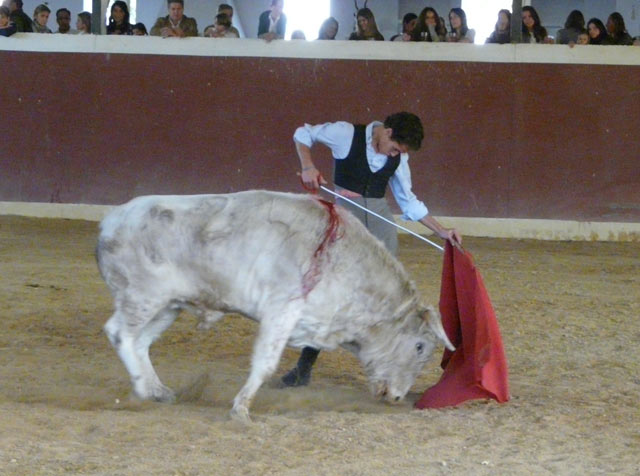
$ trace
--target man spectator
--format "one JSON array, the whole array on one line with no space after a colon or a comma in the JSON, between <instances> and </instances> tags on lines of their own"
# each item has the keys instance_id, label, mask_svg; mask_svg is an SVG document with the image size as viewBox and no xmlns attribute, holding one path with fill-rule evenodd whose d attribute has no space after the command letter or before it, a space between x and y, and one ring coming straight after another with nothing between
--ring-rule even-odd
<instances>
[{"instance_id":1,"label":"man spectator","mask_svg":"<svg viewBox=\"0 0 640 476\"><path fill-rule=\"evenodd\" d=\"M57 33L66 34L74 34L78 32L70 29L71 13L67 8L61 8L56 11L56 20L58 25L58 29Z\"/></svg>"},{"instance_id":2,"label":"man spectator","mask_svg":"<svg viewBox=\"0 0 640 476\"><path fill-rule=\"evenodd\" d=\"M233 17L234 11L232 6L223 3L219 5L218 10L218 14L226 14L230 20L231 24L233 23ZM228 31L229 35L234 35L239 38L240 36L239 32L232 24Z\"/></svg>"},{"instance_id":3,"label":"man spectator","mask_svg":"<svg viewBox=\"0 0 640 476\"><path fill-rule=\"evenodd\" d=\"M162 36L163 38L172 37L182 38L183 37L193 37L198 36L197 24L195 19L187 17L184 13L184 0L168 0L168 15L165 17L158 18L151 30L150 34L153 36Z\"/></svg>"},{"instance_id":4,"label":"man spectator","mask_svg":"<svg viewBox=\"0 0 640 476\"><path fill-rule=\"evenodd\" d=\"M14 23L18 32L32 32L32 20L28 15L24 13L23 8L23 0L5 0L4 4L9 7L10 13L10 21Z\"/></svg>"},{"instance_id":5,"label":"man spectator","mask_svg":"<svg viewBox=\"0 0 640 476\"><path fill-rule=\"evenodd\" d=\"M269 41L276 39L284 39L286 28L286 17L283 12L283 6L284 0L272 0L270 9L262 13L259 18L258 37Z\"/></svg>"}]
</instances>

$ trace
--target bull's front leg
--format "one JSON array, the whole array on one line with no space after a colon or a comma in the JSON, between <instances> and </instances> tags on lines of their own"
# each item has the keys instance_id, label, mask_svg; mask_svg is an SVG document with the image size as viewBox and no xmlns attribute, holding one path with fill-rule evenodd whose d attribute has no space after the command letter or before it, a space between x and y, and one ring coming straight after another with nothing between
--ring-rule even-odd
<instances>
[{"instance_id":1,"label":"bull's front leg","mask_svg":"<svg viewBox=\"0 0 640 476\"><path fill-rule=\"evenodd\" d=\"M300 316L299 312L286 312L273 316L267 317L261 320L259 334L255 342L250 374L247 381L235 398L231 414L233 419L246 423L250 423L249 408L255 394L265 380L269 378L277 369L281 356L292 331L297 323Z\"/></svg>"}]
</instances>

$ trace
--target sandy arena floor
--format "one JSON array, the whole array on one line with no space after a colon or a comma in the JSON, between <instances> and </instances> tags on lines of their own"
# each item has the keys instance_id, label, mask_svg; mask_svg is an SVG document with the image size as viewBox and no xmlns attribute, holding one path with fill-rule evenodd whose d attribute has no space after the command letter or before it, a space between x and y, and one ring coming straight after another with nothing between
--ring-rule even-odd
<instances>
[{"instance_id":1,"label":"sandy arena floor","mask_svg":"<svg viewBox=\"0 0 640 476\"><path fill-rule=\"evenodd\" d=\"M342 475L638 475L640 470L640 243L545 242L470 238L464 243L475 257L498 315L510 368L512 400L507 404L479 401L446 410L414 411L411 403L440 376L438 351L402 406L378 403L368 394L365 378L356 359L344 351L321 354L310 387L284 390L275 388L275 379L260 390L252 408L254 424L247 428L228 419L231 401L247 376L255 324L240 317L227 317L206 333L198 332L193 316L183 315L152 348L152 357L162 381L179 392L179 401L172 406L131 400L127 373L101 330L111 313L111 298L97 271L93 253L98 225L91 222L0 217L0 444L0 475ZM403 235L400 255L427 302L437 302L440 282L441 254L423 243ZM277 375L291 367L298 353L287 349Z\"/></svg>"}]
</instances>

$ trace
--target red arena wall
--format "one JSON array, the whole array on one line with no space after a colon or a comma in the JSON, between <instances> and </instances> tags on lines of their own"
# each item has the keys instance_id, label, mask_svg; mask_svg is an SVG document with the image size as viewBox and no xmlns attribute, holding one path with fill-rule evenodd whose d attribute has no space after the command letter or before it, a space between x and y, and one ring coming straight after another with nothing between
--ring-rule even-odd
<instances>
[{"instance_id":1,"label":"red arena wall","mask_svg":"<svg viewBox=\"0 0 640 476\"><path fill-rule=\"evenodd\" d=\"M298 163L292 139L295 128L305 123L344 120L361 124L405 109L421 116L427 133L421 150L411 155L415 194L424 199L433 214L464 217L533 218L591 221L640 222L640 170L638 163L640 120L640 66L636 64L583 64L474 59L478 48L471 46L462 60L406 59L330 58L234 56L220 51L208 56L152 50L152 54L116 52L29 51L10 49L14 42L0 50L0 63L4 65L1 95L4 137L0 162L0 201L117 204L143 194L223 193L258 188L299 192ZM333 166L327 150L314 148L319 168L329 177ZM570 55L568 47L536 46L553 54ZM162 47L171 41L142 38ZM241 40L265 48L262 41ZM383 45L392 55L397 45ZM493 55L505 55L505 50L490 50ZM608 47L612 53L626 47Z\"/></svg>"}]
</instances>

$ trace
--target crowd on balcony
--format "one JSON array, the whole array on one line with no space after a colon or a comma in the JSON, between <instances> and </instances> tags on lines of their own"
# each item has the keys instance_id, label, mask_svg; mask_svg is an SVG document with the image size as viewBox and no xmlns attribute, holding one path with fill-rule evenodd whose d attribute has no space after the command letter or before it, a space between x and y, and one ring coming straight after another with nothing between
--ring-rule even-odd
<instances>
[{"instance_id":1,"label":"crowd on balcony","mask_svg":"<svg viewBox=\"0 0 640 476\"><path fill-rule=\"evenodd\" d=\"M196 20L186 15L184 0L167 0L167 16L159 17L148 33L143 23L131 24L128 2L117 0L111 5L106 31L107 35L147 35L178 38L202 36L212 38L239 38L240 34L233 24L234 8L230 5L222 3L212 15L212 23L199 32ZM584 45L640 45L640 37L633 37L627 32L623 16L618 12L612 12L605 22L595 17L586 21L582 11L574 10L569 13L563 28L558 31L554 38L549 35L534 7L523 6L521 20L521 43ZM475 30L468 25L466 12L461 8L452 8L446 17L440 16L434 8L427 6L418 13L409 12L403 16L402 31L391 37L389 41L475 43ZM31 18L23 11L23 0L5 0L0 8L0 36L10 36L17 32L53 33L48 24L51 9L44 3L37 5ZM265 40L284 39L287 19L283 11L284 0L268 0L268 8L257 17L257 36ZM356 13L357 27L348 35L342 35L344 39L382 41L386 40L377 27L374 12L368 8L361 8ZM58 34L92 34L91 12L81 12L77 14L75 29L71 28L72 14L67 8L60 8L55 13ZM503 9L498 12L494 31L484 42L503 44L512 43L512 16L509 10ZM317 36L318 40L338 40L339 24L335 18L329 16L322 24ZM300 29L291 34L291 39L307 39Z\"/></svg>"}]
</instances>

